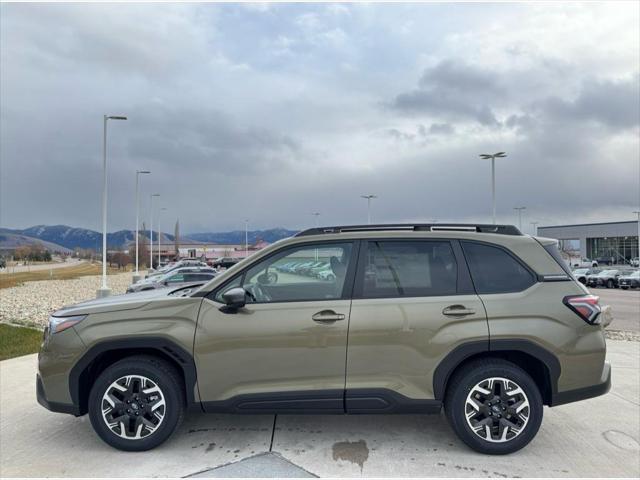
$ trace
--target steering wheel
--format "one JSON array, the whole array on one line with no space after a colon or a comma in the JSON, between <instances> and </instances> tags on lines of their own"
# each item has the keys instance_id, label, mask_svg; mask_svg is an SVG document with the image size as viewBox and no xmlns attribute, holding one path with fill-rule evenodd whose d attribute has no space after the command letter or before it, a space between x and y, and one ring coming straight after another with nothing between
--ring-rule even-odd
<instances>
[{"instance_id":1,"label":"steering wheel","mask_svg":"<svg viewBox=\"0 0 640 480\"><path fill-rule=\"evenodd\" d=\"M263 290L259 284L252 284L245 287L245 290L254 302L267 302L272 300L272 297L268 293Z\"/></svg>"}]
</instances>

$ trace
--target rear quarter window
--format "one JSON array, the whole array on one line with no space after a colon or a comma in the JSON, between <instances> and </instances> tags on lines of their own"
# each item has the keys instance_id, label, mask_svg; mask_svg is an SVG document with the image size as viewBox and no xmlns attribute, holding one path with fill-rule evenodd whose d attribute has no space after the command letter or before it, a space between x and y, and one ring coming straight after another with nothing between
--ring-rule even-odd
<instances>
[{"instance_id":1,"label":"rear quarter window","mask_svg":"<svg viewBox=\"0 0 640 480\"><path fill-rule=\"evenodd\" d=\"M484 244L462 241L462 245L476 291L480 294L505 293L519 292L528 288L536 282L536 278L524 264L502 248Z\"/></svg>"}]
</instances>

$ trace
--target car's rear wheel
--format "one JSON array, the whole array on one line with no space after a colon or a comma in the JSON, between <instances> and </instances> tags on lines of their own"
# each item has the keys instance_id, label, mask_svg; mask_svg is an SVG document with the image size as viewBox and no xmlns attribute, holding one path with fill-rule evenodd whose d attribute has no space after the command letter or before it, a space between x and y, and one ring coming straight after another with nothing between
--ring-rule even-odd
<instances>
[{"instance_id":1,"label":"car's rear wheel","mask_svg":"<svg viewBox=\"0 0 640 480\"><path fill-rule=\"evenodd\" d=\"M184 416L185 402L180 375L171 364L157 357L143 355L126 358L115 363L102 372L91 389L88 407L90 419L94 430L106 443L120 450L139 451L152 449L168 439L182 421Z\"/></svg>"},{"instance_id":2,"label":"car's rear wheel","mask_svg":"<svg viewBox=\"0 0 640 480\"><path fill-rule=\"evenodd\" d=\"M454 375L448 386L445 401L445 409L447 417L454 431L463 442L476 451L487 454L506 454L514 452L526 446L535 436L541 424L543 412L543 402L538 388L532 378L523 370L511 362L500 359L480 359L470 363Z\"/></svg>"}]
</instances>

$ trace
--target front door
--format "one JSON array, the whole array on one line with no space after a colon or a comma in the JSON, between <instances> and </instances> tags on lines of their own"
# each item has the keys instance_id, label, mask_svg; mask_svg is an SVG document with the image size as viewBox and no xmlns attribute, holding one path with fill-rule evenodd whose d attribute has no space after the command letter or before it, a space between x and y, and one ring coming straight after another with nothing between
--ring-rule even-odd
<instances>
[{"instance_id":1,"label":"front door","mask_svg":"<svg viewBox=\"0 0 640 480\"><path fill-rule=\"evenodd\" d=\"M433 376L436 367L451 350L463 342L488 342L488 327L483 304L474 291L460 245L456 240L379 240L363 242L351 309L347 366L346 401L347 413L397 410L421 412L440 407L440 401L434 399Z\"/></svg>"},{"instance_id":2,"label":"front door","mask_svg":"<svg viewBox=\"0 0 640 480\"><path fill-rule=\"evenodd\" d=\"M246 268L204 299L199 316L194 349L200 395L206 411L273 411L294 412L299 409L342 412L345 381L345 363L351 292L355 270L355 251L353 242L321 242L286 247ZM222 294L229 289L242 286L247 292L247 305L234 313L223 310Z\"/></svg>"}]
</instances>

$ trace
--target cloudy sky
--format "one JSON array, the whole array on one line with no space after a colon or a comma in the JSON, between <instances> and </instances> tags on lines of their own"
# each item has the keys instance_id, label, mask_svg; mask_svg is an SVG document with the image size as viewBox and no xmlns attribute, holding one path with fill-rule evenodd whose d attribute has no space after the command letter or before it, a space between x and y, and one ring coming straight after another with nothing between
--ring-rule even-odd
<instances>
[{"instance_id":1,"label":"cloudy sky","mask_svg":"<svg viewBox=\"0 0 640 480\"><path fill-rule=\"evenodd\" d=\"M150 169L153 173L142 180L142 215L148 219L150 193L160 192L167 225L179 216L184 232L242 229L247 217L252 228L311 226L316 210L323 224L366 223L366 202L360 194L378 194L372 209L375 222L414 221L491 221L490 164L477 154L505 150L509 156L497 163L498 221L516 223L513 207L525 205L525 231L532 220L544 224L632 219L640 198L640 23L638 2L577 4L293 4L263 5L143 4L135 5L1 4L0 9L1 82L0 87L0 225L19 228L39 224L63 224L99 229L102 173L102 114L127 114L130 120L109 125L109 229L133 228L135 169Z\"/></svg>"}]
</instances>

